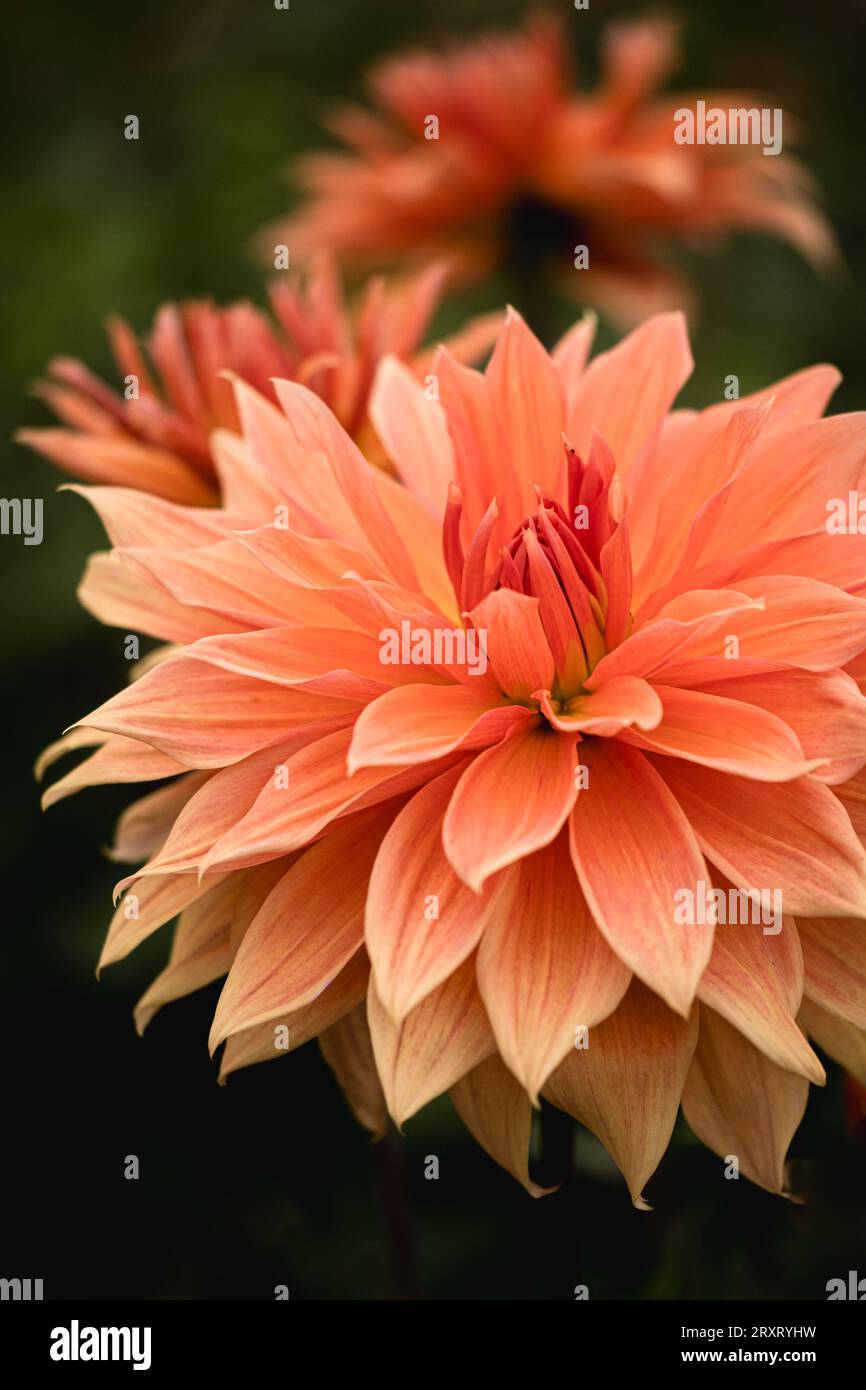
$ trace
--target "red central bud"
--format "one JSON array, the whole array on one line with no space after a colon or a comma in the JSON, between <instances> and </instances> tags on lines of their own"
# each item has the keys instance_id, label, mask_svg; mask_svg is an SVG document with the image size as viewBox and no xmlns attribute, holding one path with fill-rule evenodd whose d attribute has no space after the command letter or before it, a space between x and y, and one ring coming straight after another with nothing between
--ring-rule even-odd
<instances>
[{"instance_id":1,"label":"red central bud","mask_svg":"<svg viewBox=\"0 0 866 1390\"><path fill-rule=\"evenodd\" d=\"M555 662L556 678L552 694L558 703L576 694L602 656L625 638L629 628L632 579L627 531L624 520L628 497L607 444L597 434L593 439L588 462L584 462L570 445L565 444L567 473L566 501L562 501L535 488L539 508L516 528L509 542L500 549L498 560L488 557L488 547L498 514L495 501L491 503L464 556L459 534L463 499L455 487L450 493L443 534L445 560L463 612L468 611L494 588L507 588L538 599L540 619Z\"/></svg>"}]
</instances>

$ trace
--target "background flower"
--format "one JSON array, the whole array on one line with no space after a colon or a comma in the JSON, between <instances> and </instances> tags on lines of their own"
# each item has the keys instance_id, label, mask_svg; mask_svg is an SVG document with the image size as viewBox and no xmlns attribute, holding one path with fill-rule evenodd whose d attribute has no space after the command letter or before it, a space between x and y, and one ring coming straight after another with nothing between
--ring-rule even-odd
<instances>
[{"instance_id":1,"label":"background flower","mask_svg":"<svg viewBox=\"0 0 866 1390\"><path fill-rule=\"evenodd\" d=\"M318 255L308 280L294 275L270 287L271 318L244 302L220 310L206 301L164 305L157 314L145 355L129 326L117 316L109 322L108 331L122 392L107 385L75 359L55 358L49 365L49 378L34 389L67 427L18 430L17 438L79 478L139 488L174 502L210 505L221 495L221 477L234 463L219 446L231 447L219 431L237 431L238 419L230 377L235 374L270 396L273 377L290 378L306 383L327 401L347 430L372 444L366 400L379 358L389 353L423 371L421 342L439 300L446 269L438 264L391 285L379 277L369 282L353 314L346 302L342 285L330 258ZM461 358L474 359L491 343L495 324L490 317L471 323L454 347Z\"/></svg>"},{"instance_id":2,"label":"background flower","mask_svg":"<svg viewBox=\"0 0 866 1390\"><path fill-rule=\"evenodd\" d=\"M658 93L677 61L675 27L663 20L613 25L602 36L599 82L590 96L572 90L564 25L542 11L521 32L455 43L442 53L423 51L388 60L371 74L369 86L376 109L345 107L328 124L349 151L303 157L297 174L308 199L291 219L274 227L262 241L286 243L301 256L324 243L349 261L379 264L447 253L466 275L478 275L504 261L520 281L558 285L627 322L657 308L682 305L687 292L656 252L667 241L706 239L739 228L785 237L820 268L837 262L834 237L815 205L807 172L787 153L768 157L756 145L675 144L675 111L694 104L701 93ZM716 91L704 95L708 107L732 108L776 104L750 92ZM571 269L578 245L589 249L589 265L577 274ZM783 113L789 144L795 127L790 112Z\"/></svg>"}]
</instances>

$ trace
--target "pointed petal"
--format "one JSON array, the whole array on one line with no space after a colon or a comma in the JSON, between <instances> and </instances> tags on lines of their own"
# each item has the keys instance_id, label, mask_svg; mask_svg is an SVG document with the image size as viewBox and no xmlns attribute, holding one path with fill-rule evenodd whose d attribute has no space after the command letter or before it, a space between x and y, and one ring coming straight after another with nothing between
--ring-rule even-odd
<instances>
[{"instance_id":1,"label":"pointed petal","mask_svg":"<svg viewBox=\"0 0 866 1390\"><path fill-rule=\"evenodd\" d=\"M423 387L409 368L392 356L386 356L380 363L370 399L369 413L378 434L405 485L432 508L437 517L441 517L445 507L448 485L454 475L453 450L444 413L438 399L428 399Z\"/></svg>"},{"instance_id":2,"label":"pointed petal","mask_svg":"<svg viewBox=\"0 0 866 1390\"><path fill-rule=\"evenodd\" d=\"M539 1197L554 1189L543 1189L529 1177L528 1156L532 1119L532 1108L523 1088L496 1053L470 1071L450 1089L449 1094L454 1106L467 1128L490 1156L516 1178L532 1197Z\"/></svg>"},{"instance_id":3,"label":"pointed petal","mask_svg":"<svg viewBox=\"0 0 866 1390\"><path fill-rule=\"evenodd\" d=\"M587 458L593 427L604 437L613 452L619 472L625 474L666 415L680 389L691 374L693 366L684 317L681 313L655 315L612 349L595 357L580 379L571 404L565 430L580 455ZM629 390L623 391L623 381L629 382Z\"/></svg>"},{"instance_id":4,"label":"pointed petal","mask_svg":"<svg viewBox=\"0 0 866 1390\"><path fill-rule=\"evenodd\" d=\"M485 690L466 685L417 685L395 688L380 696L365 707L355 724L347 765L350 777L360 768L429 761L464 748L482 748L497 743L515 726L524 724L532 718L531 712Z\"/></svg>"},{"instance_id":5,"label":"pointed petal","mask_svg":"<svg viewBox=\"0 0 866 1390\"><path fill-rule=\"evenodd\" d=\"M796 926L792 918L785 918L779 935L766 935L762 926L746 922L729 922L717 925L712 956L699 985L698 998L726 1019L777 1065L819 1085L825 1082L823 1069L794 1021L802 1001L803 981L803 960Z\"/></svg>"},{"instance_id":6,"label":"pointed petal","mask_svg":"<svg viewBox=\"0 0 866 1390\"><path fill-rule=\"evenodd\" d=\"M286 691L267 682L228 673L182 655L165 662L110 699L78 723L142 740L188 767L215 768L235 762L295 731L315 725L325 727L328 720L349 715L358 708L358 701L334 699L320 695Z\"/></svg>"},{"instance_id":7,"label":"pointed petal","mask_svg":"<svg viewBox=\"0 0 866 1390\"><path fill-rule=\"evenodd\" d=\"M393 1022L379 999L372 981L368 993L368 1018L377 1067L391 1115L399 1127L427 1103L451 1087L495 1050L495 1042L476 984L474 958L470 958L412 1011L399 1028Z\"/></svg>"},{"instance_id":8,"label":"pointed petal","mask_svg":"<svg viewBox=\"0 0 866 1390\"><path fill-rule=\"evenodd\" d=\"M369 875L386 823L376 816L361 827L356 821L315 844L292 866L268 896L241 943L216 1009L209 1042L211 1054L227 1036L307 1005L334 978L363 942L363 915Z\"/></svg>"},{"instance_id":9,"label":"pointed petal","mask_svg":"<svg viewBox=\"0 0 866 1390\"><path fill-rule=\"evenodd\" d=\"M545 1081L574 1045L578 1026L593 1027L617 1007L629 984L630 972L612 951L596 927L573 872L566 833L561 833L555 842L520 862L517 888L510 911L499 911L487 925L478 950L477 981L503 1060L526 1089L534 1105Z\"/></svg>"},{"instance_id":10,"label":"pointed petal","mask_svg":"<svg viewBox=\"0 0 866 1390\"><path fill-rule=\"evenodd\" d=\"M672 791L693 828L704 853L738 887L747 889L780 888L786 912L807 915L866 915L866 855L853 830L847 814L834 793L809 777L779 787L714 771L670 758L655 758L654 765Z\"/></svg>"},{"instance_id":11,"label":"pointed petal","mask_svg":"<svg viewBox=\"0 0 866 1390\"><path fill-rule=\"evenodd\" d=\"M552 688L555 674L554 660L540 619L538 599L505 588L492 592L468 614L475 629L487 637L482 643L487 652L491 668L501 689L516 700L524 700L537 690Z\"/></svg>"},{"instance_id":12,"label":"pointed petal","mask_svg":"<svg viewBox=\"0 0 866 1390\"><path fill-rule=\"evenodd\" d=\"M650 731L623 730L622 741L650 752L661 753L718 770L768 782L790 781L812 771L816 763L805 758L796 735L779 717L757 706L691 689L684 689L655 683L654 688L664 707L663 719Z\"/></svg>"},{"instance_id":13,"label":"pointed petal","mask_svg":"<svg viewBox=\"0 0 866 1390\"><path fill-rule=\"evenodd\" d=\"M461 882L446 859L442 843L442 824L452 792L465 767L462 763L429 783L406 804L385 836L371 874L365 914L365 934L379 998L396 1024L461 965L475 948L489 922L509 915L517 875L506 870L489 881L480 898Z\"/></svg>"},{"instance_id":14,"label":"pointed petal","mask_svg":"<svg viewBox=\"0 0 866 1390\"><path fill-rule=\"evenodd\" d=\"M47 809L64 798L86 787L107 784L158 780L187 771L184 765L144 743L120 736L108 736L97 751L48 788L42 798L42 809ZM84 742L92 742L100 737L100 732L78 729L73 731ZM75 746L67 734L62 751Z\"/></svg>"},{"instance_id":15,"label":"pointed petal","mask_svg":"<svg viewBox=\"0 0 866 1390\"><path fill-rule=\"evenodd\" d=\"M866 1086L866 1032L845 1019L823 1008L812 999L804 998L798 1019L808 1033L827 1055L844 1067L862 1086Z\"/></svg>"},{"instance_id":16,"label":"pointed petal","mask_svg":"<svg viewBox=\"0 0 866 1390\"><path fill-rule=\"evenodd\" d=\"M802 1077L778 1067L720 1015L702 1004L697 1048L681 1099L686 1120L699 1139L721 1158L737 1157L740 1171L766 1190L784 1195L784 1166L787 1149L805 1111L810 1084Z\"/></svg>"},{"instance_id":17,"label":"pointed petal","mask_svg":"<svg viewBox=\"0 0 866 1390\"><path fill-rule=\"evenodd\" d=\"M617 1010L590 1032L587 1047L572 1050L547 1083L543 1093L558 1107L578 1119L600 1139L623 1173L636 1208L649 1209L641 1193L665 1152L674 1126L684 1083L697 1041L697 1009L686 1020L671 1012L654 993L635 980Z\"/></svg>"},{"instance_id":18,"label":"pointed petal","mask_svg":"<svg viewBox=\"0 0 866 1390\"><path fill-rule=\"evenodd\" d=\"M312 841L337 818L400 795L427 781L450 764L438 761L401 767L362 768L349 778L345 765L352 731L342 730L313 742L285 762L284 776L278 780L272 777L263 783L258 796L245 815L230 826L201 863L207 868L230 864L238 867L293 851Z\"/></svg>"},{"instance_id":19,"label":"pointed petal","mask_svg":"<svg viewBox=\"0 0 866 1390\"><path fill-rule=\"evenodd\" d=\"M851 919L798 918L798 928L804 960L806 994L815 1002L834 1015L840 1015L858 1028L866 1028L866 921Z\"/></svg>"},{"instance_id":20,"label":"pointed petal","mask_svg":"<svg viewBox=\"0 0 866 1390\"><path fill-rule=\"evenodd\" d=\"M376 1068L364 1003L359 1003L319 1036L319 1043L323 1056L336 1077L358 1122L377 1139L384 1137L388 1124L387 1106Z\"/></svg>"},{"instance_id":21,"label":"pointed petal","mask_svg":"<svg viewBox=\"0 0 866 1390\"><path fill-rule=\"evenodd\" d=\"M617 955L674 1010L686 1018L712 947L713 930L711 924L683 927L675 922L675 893L708 877L706 867L691 826L664 782L643 755L617 741L595 740L581 747L581 762L589 768L588 785L578 798L571 819L571 853L580 883L599 929Z\"/></svg>"},{"instance_id":22,"label":"pointed petal","mask_svg":"<svg viewBox=\"0 0 866 1390\"><path fill-rule=\"evenodd\" d=\"M278 1018L232 1035L225 1042L218 1081L224 1085L229 1074L244 1067L285 1056L320 1034L345 1015L365 998L369 976L369 963L363 948L354 954L332 982L308 1004L299 1009L282 1015Z\"/></svg>"},{"instance_id":23,"label":"pointed petal","mask_svg":"<svg viewBox=\"0 0 866 1390\"><path fill-rule=\"evenodd\" d=\"M535 723L517 728L500 743L480 754L463 773L447 810L443 828L443 842L448 859L461 879L477 893L489 875L550 843L558 833L576 800L574 739Z\"/></svg>"},{"instance_id":24,"label":"pointed petal","mask_svg":"<svg viewBox=\"0 0 866 1390\"><path fill-rule=\"evenodd\" d=\"M134 1013L136 1029L141 1036L157 1012L166 1004L204 987L228 972L239 941L285 866L269 864L228 876L202 895L183 911L176 928L169 962L137 1003ZM160 884L166 880L156 879L146 882ZM214 878L203 880L204 889Z\"/></svg>"},{"instance_id":25,"label":"pointed petal","mask_svg":"<svg viewBox=\"0 0 866 1390\"><path fill-rule=\"evenodd\" d=\"M509 310L486 372L486 378L500 432L501 446L510 454L512 475L523 485L535 483L554 496L559 492L564 475L564 461L561 437L565 422L564 393L553 362L539 341L514 309Z\"/></svg>"}]
</instances>

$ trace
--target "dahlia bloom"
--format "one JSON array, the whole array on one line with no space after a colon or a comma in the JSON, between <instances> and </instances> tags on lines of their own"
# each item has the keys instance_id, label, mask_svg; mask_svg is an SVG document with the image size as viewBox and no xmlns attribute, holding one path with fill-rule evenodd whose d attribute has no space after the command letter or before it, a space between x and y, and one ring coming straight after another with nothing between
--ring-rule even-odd
<instances>
[{"instance_id":1,"label":"dahlia bloom","mask_svg":"<svg viewBox=\"0 0 866 1390\"><path fill-rule=\"evenodd\" d=\"M397 477L369 465L325 403L301 384L277 381L276 406L244 381L233 382L243 445L223 509L192 509L118 487L81 488L103 518L114 549L91 562L81 596L100 619L168 642L133 683L82 720L43 760L89 744L97 749L46 793L49 803L92 783L164 781L121 816L113 856L131 864L100 963L117 962L160 926L179 916L169 963L136 1006L139 1029L167 1002L226 975L213 1022L211 1050L223 1045L221 1076L317 1037L358 1118L376 1134L446 1091L479 1143L535 1195L527 1159L533 1107L542 1095L593 1130L621 1168L636 1206L669 1141L680 1105L698 1138L767 1190L785 1192L785 1151L823 1068L807 1037L866 1082L866 536L827 531L827 498L846 498L863 483L866 416L820 417L839 377L829 365L806 370L750 397L697 412L671 408L693 365L681 315L660 315L587 365L593 323L581 320L550 356L516 312L509 313L483 375L438 351L436 400L392 357L380 364L370 410ZM779 922L678 917L678 900L709 888L720 895L781 894Z\"/></svg>"},{"instance_id":2,"label":"dahlia bloom","mask_svg":"<svg viewBox=\"0 0 866 1390\"><path fill-rule=\"evenodd\" d=\"M271 230L266 240L288 243L299 255L326 244L347 261L380 264L444 253L467 275L483 274L503 262L522 285L550 259L573 294L626 322L685 303L685 288L658 259L655 246L668 242L696 242L741 228L784 237L817 266L829 266L837 256L832 234L812 201L809 175L785 153L767 158L758 145L676 145L674 113L705 93L656 94L676 61L676 28L657 19L610 25L602 41L600 83L592 94L577 94L571 88L562 27L545 15L517 34L463 42L442 54L422 51L387 62L372 72L369 85L376 110L348 106L327 123L348 150L303 157L296 170L307 199L298 212ZM757 105L751 93L713 92L706 104L726 110ZM575 247L589 250L589 268L573 273Z\"/></svg>"},{"instance_id":3,"label":"dahlia bloom","mask_svg":"<svg viewBox=\"0 0 866 1390\"><path fill-rule=\"evenodd\" d=\"M270 286L272 319L245 301L221 309L206 301L164 305L156 315L145 356L129 326L117 316L106 325L123 388L120 394L76 359L56 358L48 366L49 379L35 389L63 423L63 427L22 429L16 437L84 481L140 488L168 500L198 506L216 503L225 473L232 470L238 417L230 377L236 374L273 399L272 378L301 380L326 401L346 429L363 443L372 443L366 405L377 362L389 353L423 371L426 358L419 348L440 297L447 268L440 263L390 286L379 278L369 281L354 312L349 311L340 280L329 257L318 255L308 278L293 276ZM495 330L492 316L472 321L453 345L461 360L472 360L489 347Z\"/></svg>"}]
</instances>

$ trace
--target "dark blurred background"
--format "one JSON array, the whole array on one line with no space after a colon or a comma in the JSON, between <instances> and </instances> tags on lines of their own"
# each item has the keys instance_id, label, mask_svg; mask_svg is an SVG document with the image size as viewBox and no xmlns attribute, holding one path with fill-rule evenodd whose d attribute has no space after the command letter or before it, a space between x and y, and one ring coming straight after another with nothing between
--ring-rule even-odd
<instances>
[{"instance_id":1,"label":"dark blurred background","mask_svg":"<svg viewBox=\"0 0 866 1390\"><path fill-rule=\"evenodd\" d=\"M315 118L332 100L359 96L367 63L408 44L510 23L527 7L501 0L291 0L290 12L275 11L271 0L218 0L180 6L168 0L88 0L86 7L47 0L7 7L0 120L6 149L0 243L2 496L45 498L45 540L39 548L1 537L7 701L3 812L3 1142L0 1276L43 1277L46 1298L270 1299L280 1283L295 1297L371 1299L386 1292L381 1214L370 1151L313 1043L294 1057L239 1073L220 1089L205 1044L216 988L165 1009L142 1042L133 1032L130 1007L165 959L166 930L96 984L93 970L110 910L115 868L99 852L126 797L105 789L82 794L42 816L30 768L37 751L126 680L121 633L101 628L78 607L73 593L87 553L103 544L99 526L48 465L8 442L15 427L49 418L27 389L52 354L68 353L111 375L101 323L115 309L143 331L161 300L196 295L261 297L262 280L249 248L250 234L290 205L283 171L293 153L327 142ZM409 1122L405 1148L424 1296L439 1299L567 1299L584 1282L593 1298L823 1298L826 1281L864 1264L864 1154L847 1125L837 1070L824 1092L814 1092L794 1149L809 1205L794 1206L722 1177L722 1164L683 1132L646 1190L655 1212L632 1212L623 1183L589 1135L579 1136L579 1178L556 1197L534 1203L471 1142L445 1099ZM705 0L682 8L684 63L672 86L765 88L801 120L804 156L821 182L851 270L844 284L822 285L786 246L742 237L712 256L682 258L699 282L703 316L692 337L698 369L685 398L693 405L720 399L726 374L738 373L743 393L810 362L832 360L846 373L834 409L866 406L866 260L863 127L864 7L855 0L761 0L749 6ZM580 73L592 77L596 36L605 19L647 7L594 0L586 13L558 0L580 49ZM515 288L499 280L451 305L437 326L444 331L466 312L516 299ZM122 139L126 113L140 115L141 140ZM440 1181L424 1180L424 1156L440 1156ZM123 1179L124 1156L137 1154L140 1181ZM575 314L560 305L563 328Z\"/></svg>"}]
</instances>

